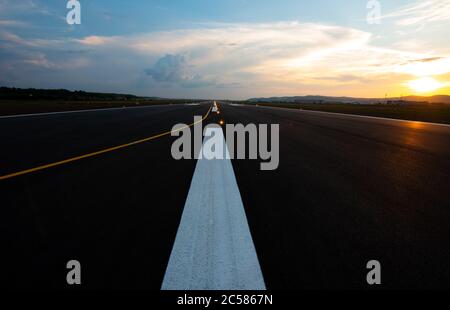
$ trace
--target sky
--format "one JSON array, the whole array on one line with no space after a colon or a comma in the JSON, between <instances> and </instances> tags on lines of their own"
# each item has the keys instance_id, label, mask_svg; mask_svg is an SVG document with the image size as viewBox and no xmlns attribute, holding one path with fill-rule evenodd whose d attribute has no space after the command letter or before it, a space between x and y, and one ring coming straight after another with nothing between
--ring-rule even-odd
<instances>
[{"instance_id":1,"label":"sky","mask_svg":"<svg viewBox=\"0 0 450 310\"><path fill-rule=\"evenodd\" d=\"M412 95L450 95L450 0L258 0L81 0L81 24L69 25L65 17L69 11L66 0L0 0L0 86L63 89L121 93L172 98L245 99L256 97L318 95L385 98ZM368 20L368 14L372 16L375 1L379 4L379 18Z\"/></svg>"}]
</instances>

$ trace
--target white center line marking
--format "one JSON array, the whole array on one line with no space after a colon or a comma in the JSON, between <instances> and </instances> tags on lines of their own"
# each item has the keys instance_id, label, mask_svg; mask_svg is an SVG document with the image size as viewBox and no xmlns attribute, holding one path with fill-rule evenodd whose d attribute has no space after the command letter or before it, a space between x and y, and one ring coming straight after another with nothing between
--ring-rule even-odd
<instances>
[{"instance_id":1,"label":"white center line marking","mask_svg":"<svg viewBox=\"0 0 450 310\"><path fill-rule=\"evenodd\" d=\"M242 201L230 159L217 159L209 160L204 157L198 160L176 238L162 285L162 290L265 290L266 288L258 259L249 228ZM226 146L222 130L220 129L214 132L221 136ZM225 146L227 156L228 152Z\"/></svg>"}]
</instances>

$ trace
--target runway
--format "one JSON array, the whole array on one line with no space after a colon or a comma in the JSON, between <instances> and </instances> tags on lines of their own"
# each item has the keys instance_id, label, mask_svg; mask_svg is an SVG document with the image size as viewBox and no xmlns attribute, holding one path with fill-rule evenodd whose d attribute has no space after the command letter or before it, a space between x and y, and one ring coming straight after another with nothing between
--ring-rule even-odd
<instances>
[{"instance_id":1,"label":"runway","mask_svg":"<svg viewBox=\"0 0 450 310\"><path fill-rule=\"evenodd\" d=\"M223 116L228 123L280 123L280 166L275 172L259 172L259 163L254 161L233 161L236 175L265 278L269 287L278 289L367 288L365 280L367 262L373 259L381 261L384 288L441 288L450 286L450 177L450 130L448 126L324 113L271 108L223 105Z\"/></svg>"},{"instance_id":2,"label":"runway","mask_svg":"<svg viewBox=\"0 0 450 310\"><path fill-rule=\"evenodd\" d=\"M191 124L195 116L208 116L203 123L248 124L280 124L280 165L276 171L261 171L259 160L231 160L239 200L232 200L232 214L243 211L236 222L248 224L247 240L251 240L266 288L272 290L329 289L370 289L366 282L366 262L379 259L383 272L383 288L450 288L450 127L441 125L262 107L231 105L219 102L220 114L207 114L212 104L158 106L152 107L0 118L0 137L4 143L1 154L0 176L8 175L158 136L154 139L6 179L0 181L2 213L0 217L4 248L2 259L7 268L2 287L67 289L65 263L76 258L83 264L83 289L161 289L178 233L190 229L182 229L182 218L194 180L197 160L174 160L170 154L173 137L158 135L168 132L177 123ZM219 173L211 177L224 178Z\"/></svg>"}]
</instances>

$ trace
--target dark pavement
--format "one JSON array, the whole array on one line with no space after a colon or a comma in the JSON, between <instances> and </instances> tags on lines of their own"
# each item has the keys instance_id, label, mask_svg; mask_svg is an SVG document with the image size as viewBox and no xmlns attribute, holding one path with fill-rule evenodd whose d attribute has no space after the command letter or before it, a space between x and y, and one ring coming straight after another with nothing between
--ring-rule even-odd
<instances>
[{"instance_id":1,"label":"dark pavement","mask_svg":"<svg viewBox=\"0 0 450 310\"><path fill-rule=\"evenodd\" d=\"M161 284L176 234L195 165L194 160L176 161L171 158L171 145L175 138L165 137L106 154L16 178L0 181L1 201L0 223L2 238L2 288L68 288L66 281L66 263L73 259L80 260L82 268L82 287L86 289L104 288L125 289L159 289ZM194 115L205 115L210 104L198 106L171 106L58 115L40 116L29 118L0 119L2 141L7 145L2 150L1 158L2 174L75 156L143 138L169 130L177 123L192 124Z\"/></svg>"},{"instance_id":2,"label":"dark pavement","mask_svg":"<svg viewBox=\"0 0 450 310\"><path fill-rule=\"evenodd\" d=\"M269 288L279 289L344 288L367 288L365 267L368 261L375 259L381 262L383 288L450 288L450 127L413 122L405 122L283 109L222 105L223 116L227 123L280 123L280 168L275 171L259 171L259 161L234 161L235 172L265 279Z\"/></svg>"},{"instance_id":3,"label":"dark pavement","mask_svg":"<svg viewBox=\"0 0 450 310\"><path fill-rule=\"evenodd\" d=\"M285 290L327 288L367 288L365 264L374 258L382 263L382 288L450 288L450 127L413 122L402 122L281 109L237 106L221 104L222 118L228 123L280 124L280 168L275 171L260 171L259 161L235 160L233 165L262 270L268 289ZM109 153L0 182L1 205L0 224L2 239L2 287L66 288L66 263L73 259L81 260L83 288L148 289L159 290L177 231L195 166L195 160L174 161L170 153L173 137L164 137L159 139ZM192 123L194 115L205 115L210 104L194 106L170 106L0 119L0 135L3 145L0 157L0 175L57 161L148 137L169 130L177 123ZM218 117L212 114L208 121L217 123Z\"/></svg>"}]
</instances>

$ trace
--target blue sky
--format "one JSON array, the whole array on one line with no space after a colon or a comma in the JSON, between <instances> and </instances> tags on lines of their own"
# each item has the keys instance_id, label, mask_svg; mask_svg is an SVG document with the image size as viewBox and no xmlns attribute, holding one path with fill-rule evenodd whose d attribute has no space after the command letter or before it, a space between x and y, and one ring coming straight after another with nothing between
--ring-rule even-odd
<instances>
[{"instance_id":1,"label":"blue sky","mask_svg":"<svg viewBox=\"0 0 450 310\"><path fill-rule=\"evenodd\" d=\"M368 12L366 0L339 1L335 0L304 1L300 0L192 0L188 1L124 0L81 0L81 25L67 25L65 17L68 11L64 0L0 0L0 86L81 89L90 91L121 92L152 96L172 97L241 99L260 96L304 95L311 94L383 97L385 93L394 96L411 93L433 94L438 93L449 94L450 68L450 47L448 41L450 25L450 0L379 0L381 7L381 24L368 24L366 17Z\"/></svg>"}]
</instances>

